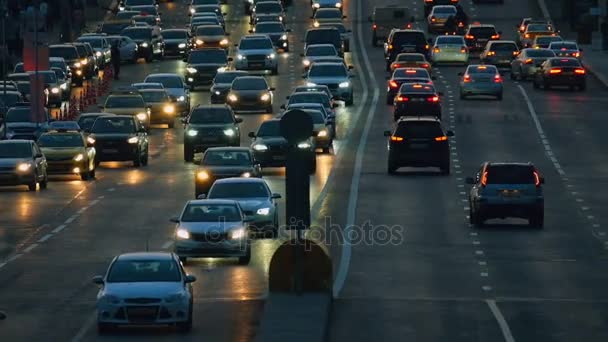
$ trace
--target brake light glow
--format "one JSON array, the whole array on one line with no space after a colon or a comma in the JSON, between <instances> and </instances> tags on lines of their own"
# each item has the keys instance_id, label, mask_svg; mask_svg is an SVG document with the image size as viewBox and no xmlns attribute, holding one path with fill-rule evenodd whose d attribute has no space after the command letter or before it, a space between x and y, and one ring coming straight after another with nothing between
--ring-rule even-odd
<instances>
[{"instance_id":1,"label":"brake light glow","mask_svg":"<svg viewBox=\"0 0 608 342\"><path fill-rule=\"evenodd\" d=\"M451 2L456 3L459 1L457 0L451 0Z\"/></svg>"},{"instance_id":2,"label":"brake light glow","mask_svg":"<svg viewBox=\"0 0 608 342\"><path fill-rule=\"evenodd\" d=\"M458 22L458 27L464 27L464 23L462 22Z\"/></svg>"},{"instance_id":3,"label":"brake light glow","mask_svg":"<svg viewBox=\"0 0 608 342\"><path fill-rule=\"evenodd\" d=\"M438 136L440 137L435 137L435 141L446 141L448 140L447 136Z\"/></svg>"},{"instance_id":4,"label":"brake light glow","mask_svg":"<svg viewBox=\"0 0 608 342\"><path fill-rule=\"evenodd\" d=\"M529 58L527 60L526 58L525 64L532 64L533 63L533 59Z\"/></svg>"},{"instance_id":5,"label":"brake light glow","mask_svg":"<svg viewBox=\"0 0 608 342\"><path fill-rule=\"evenodd\" d=\"M500 74L495 74L494 78L494 82L496 83L500 83L502 82L502 78L501 78Z\"/></svg>"},{"instance_id":6,"label":"brake light glow","mask_svg":"<svg viewBox=\"0 0 608 342\"><path fill-rule=\"evenodd\" d=\"M397 63L393 64L393 69L401 68L401 64Z\"/></svg>"},{"instance_id":7,"label":"brake light glow","mask_svg":"<svg viewBox=\"0 0 608 342\"><path fill-rule=\"evenodd\" d=\"M585 74L585 70L581 68L582 69L575 69L574 73L575 72L577 74Z\"/></svg>"},{"instance_id":8,"label":"brake light glow","mask_svg":"<svg viewBox=\"0 0 608 342\"><path fill-rule=\"evenodd\" d=\"M411 29L412 28L412 24L410 23L409 22L406 26L407 29Z\"/></svg>"},{"instance_id":9,"label":"brake light glow","mask_svg":"<svg viewBox=\"0 0 608 342\"><path fill-rule=\"evenodd\" d=\"M475 38L473 35L467 34L466 36L465 34L465 39L469 39L471 40Z\"/></svg>"},{"instance_id":10,"label":"brake light glow","mask_svg":"<svg viewBox=\"0 0 608 342\"><path fill-rule=\"evenodd\" d=\"M390 140L395 142L402 141L405 139L402 137L396 136L392 136L391 135Z\"/></svg>"},{"instance_id":11,"label":"brake light glow","mask_svg":"<svg viewBox=\"0 0 608 342\"><path fill-rule=\"evenodd\" d=\"M519 30L523 32L525 30L525 26L523 25L521 25L519 29Z\"/></svg>"},{"instance_id":12,"label":"brake light glow","mask_svg":"<svg viewBox=\"0 0 608 342\"><path fill-rule=\"evenodd\" d=\"M432 18L431 16L431 22L435 22L436 20L437 19L433 16Z\"/></svg>"},{"instance_id":13,"label":"brake light glow","mask_svg":"<svg viewBox=\"0 0 608 342\"><path fill-rule=\"evenodd\" d=\"M549 72L551 74L557 74L562 72L562 70L558 68L553 68L555 69L550 69Z\"/></svg>"},{"instance_id":14,"label":"brake light glow","mask_svg":"<svg viewBox=\"0 0 608 342\"><path fill-rule=\"evenodd\" d=\"M432 96L434 97L429 97L427 100L427 101L432 102L439 102L439 97L437 96Z\"/></svg>"},{"instance_id":15,"label":"brake light glow","mask_svg":"<svg viewBox=\"0 0 608 342\"><path fill-rule=\"evenodd\" d=\"M374 30L377 29L377 25L375 24L373 24L372 27Z\"/></svg>"},{"instance_id":16,"label":"brake light glow","mask_svg":"<svg viewBox=\"0 0 608 342\"><path fill-rule=\"evenodd\" d=\"M463 81L466 83L470 82L471 81L470 76L471 75L466 74L468 75L464 75Z\"/></svg>"},{"instance_id":17,"label":"brake light glow","mask_svg":"<svg viewBox=\"0 0 608 342\"><path fill-rule=\"evenodd\" d=\"M398 102L408 102L409 100L409 98L405 96L400 96L400 95L395 98L395 100Z\"/></svg>"},{"instance_id":18,"label":"brake light glow","mask_svg":"<svg viewBox=\"0 0 608 342\"><path fill-rule=\"evenodd\" d=\"M422 88L422 85L418 84L414 84L412 87L416 89Z\"/></svg>"},{"instance_id":19,"label":"brake light glow","mask_svg":"<svg viewBox=\"0 0 608 342\"><path fill-rule=\"evenodd\" d=\"M566 49L568 48L563 47L559 50L564 51L568 50Z\"/></svg>"},{"instance_id":20,"label":"brake light glow","mask_svg":"<svg viewBox=\"0 0 608 342\"><path fill-rule=\"evenodd\" d=\"M477 69L480 70L486 70L487 68L487 66L485 66L481 65L483 66L478 66Z\"/></svg>"},{"instance_id":21,"label":"brake light glow","mask_svg":"<svg viewBox=\"0 0 608 342\"><path fill-rule=\"evenodd\" d=\"M411 74L415 74L416 72L416 70L410 69L406 70L406 73Z\"/></svg>"},{"instance_id":22,"label":"brake light glow","mask_svg":"<svg viewBox=\"0 0 608 342\"><path fill-rule=\"evenodd\" d=\"M424 63L420 65L422 68L428 68L431 66L427 63Z\"/></svg>"},{"instance_id":23,"label":"brake light glow","mask_svg":"<svg viewBox=\"0 0 608 342\"><path fill-rule=\"evenodd\" d=\"M519 51L513 51L513 56L517 56L519 53Z\"/></svg>"},{"instance_id":24,"label":"brake light glow","mask_svg":"<svg viewBox=\"0 0 608 342\"><path fill-rule=\"evenodd\" d=\"M397 82L393 80L392 79L389 83L389 86L392 88L397 88L399 86Z\"/></svg>"},{"instance_id":25,"label":"brake light glow","mask_svg":"<svg viewBox=\"0 0 608 342\"><path fill-rule=\"evenodd\" d=\"M429 44L425 44L425 48L427 51L430 47Z\"/></svg>"},{"instance_id":26,"label":"brake light glow","mask_svg":"<svg viewBox=\"0 0 608 342\"><path fill-rule=\"evenodd\" d=\"M494 34L496 35L492 35L491 38L492 39L499 39L500 37L500 35L498 34Z\"/></svg>"},{"instance_id":27,"label":"brake light glow","mask_svg":"<svg viewBox=\"0 0 608 342\"><path fill-rule=\"evenodd\" d=\"M534 174L535 182L535 186L538 187L539 187L541 183L539 174L537 173L539 172L534 171L533 174Z\"/></svg>"},{"instance_id":28,"label":"brake light glow","mask_svg":"<svg viewBox=\"0 0 608 342\"><path fill-rule=\"evenodd\" d=\"M580 52L576 52L572 54L574 55L573 56L578 58L579 56L580 58Z\"/></svg>"},{"instance_id":29,"label":"brake light glow","mask_svg":"<svg viewBox=\"0 0 608 342\"><path fill-rule=\"evenodd\" d=\"M481 185L485 187L487 184L487 171L484 171L481 178Z\"/></svg>"},{"instance_id":30,"label":"brake light glow","mask_svg":"<svg viewBox=\"0 0 608 342\"><path fill-rule=\"evenodd\" d=\"M523 36L526 38L530 38L530 34L527 33Z\"/></svg>"},{"instance_id":31,"label":"brake light glow","mask_svg":"<svg viewBox=\"0 0 608 342\"><path fill-rule=\"evenodd\" d=\"M388 47L389 50L392 50L393 49L393 45L391 44L389 44Z\"/></svg>"}]
</instances>

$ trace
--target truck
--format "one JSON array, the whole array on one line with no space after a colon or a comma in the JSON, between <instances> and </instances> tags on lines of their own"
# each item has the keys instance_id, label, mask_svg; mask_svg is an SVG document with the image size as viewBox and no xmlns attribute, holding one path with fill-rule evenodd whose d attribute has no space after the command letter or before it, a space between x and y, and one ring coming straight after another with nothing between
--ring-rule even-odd
<instances>
[{"instance_id":1,"label":"truck","mask_svg":"<svg viewBox=\"0 0 608 342\"><path fill-rule=\"evenodd\" d=\"M403 29L412 28L412 23L416 20L412 15L411 17L409 8L397 5L389 5L381 7L380 6L374 7L373 14L368 18L372 25L372 46L378 46L378 40L385 41L392 29L399 28Z\"/></svg>"}]
</instances>

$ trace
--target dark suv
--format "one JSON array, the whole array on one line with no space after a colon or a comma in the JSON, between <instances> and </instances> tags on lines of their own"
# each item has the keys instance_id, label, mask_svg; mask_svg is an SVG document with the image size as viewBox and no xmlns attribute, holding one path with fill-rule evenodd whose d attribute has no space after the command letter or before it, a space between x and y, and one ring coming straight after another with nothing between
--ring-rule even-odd
<instances>
[{"instance_id":1,"label":"dark suv","mask_svg":"<svg viewBox=\"0 0 608 342\"><path fill-rule=\"evenodd\" d=\"M341 57L344 53L344 49L342 37L340 34L339 30L334 27L321 27L323 28L308 29L305 35L305 40L304 51L306 51L307 46L315 44L333 44Z\"/></svg>"},{"instance_id":2,"label":"dark suv","mask_svg":"<svg viewBox=\"0 0 608 342\"><path fill-rule=\"evenodd\" d=\"M483 225L485 219L515 217L528 219L530 226L542 228L544 224L544 198L542 186L544 179L532 163L506 163L486 162L481 165L475 177L466 178L467 183L472 185L469 195L470 223L474 225Z\"/></svg>"},{"instance_id":3,"label":"dark suv","mask_svg":"<svg viewBox=\"0 0 608 342\"><path fill-rule=\"evenodd\" d=\"M195 86L200 85L207 85L211 83L219 71L225 70L228 66L228 62L232 60L225 49L221 48L205 48L201 49L192 50L187 58L183 58L185 62L187 62L185 79L191 90L194 90Z\"/></svg>"},{"instance_id":4,"label":"dark suv","mask_svg":"<svg viewBox=\"0 0 608 342\"><path fill-rule=\"evenodd\" d=\"M425 17L429 15L433 7L437 5L457 5L459 1L457 0L425 0L424 3L424 15Z\"/></svg>"},{"instance_id":5,"label":"dark suv","mask_svg":"<svg viewBox=\"0 0 608 342\"><path fill-rule=\"evenodd\" d=\"M240 146L240 133L239 124L244 120L235 117L233 110L227 105L200 105L192 109L190 115L183 120L184 124L184 161L191 162L196 152L203 152L210 147L233 146Z\"/></svg>"},{"instance_id":6,"label":"dark suv","mask_svg":"<svg viewBox=\"0 0 608 342\"><path fill-rule=\"evenodd\" d=\"M479 51L483 50L486 46L487 42L491 40L496 40L500 39L501 32L497 31L494 25L486 24L473 24L469 25L465 33L465 40L470 51Z\"/></svg>"},{"instance_id":7,"label":"dark suv","mask_svg":"<svg viewBox=\"0 0 608 342\"><path fill-rule=\"evenodd\" d=\"M49 45L49 58L55 57L59 58L63 58L68 65L70 69L72 77L72 82L78 86L82 86L85 75L83 70L84 70L81 60L85 58L85 56L80 56L79 52L75 46L67 44L59 44L55 45Z\"/></svg>"},{"instance_id":8,"label":"dark suv","mask_svg":"<svg viewBox=\"0 0 608 342\"><path fill-rule=\"evenodd\" d=\"M120 35L129 37L138 44L138 58L145 58L148 63L152 61L155 57L161 60L164 58L164 42L159 28L155 26L145 27L128 27L123 30Z\"/></svg>"},{"instance_id":9,"label":"dark suv","mask_svg":"<svg viewBox=\"0 0 608 342\"><path fill-rule=\"evenodd\" d=\"M390 33L384 47L384 54L386 62L386 70L390 70L390 66L391 64L399 53L419 53L427 55L430 47L423 31L419 30L403 29L393 29Z\"/></svg>"},{"instance_id":10,"label":"dark suv","mask_svg":"<svg viewBox=\"0 0 608 342\"><path fill-rule=\"evenodd\" d=\"M408 117L403 117L397 121L395 131L385 131L383 134L389 138L388 145L388 174L395 174L400 167L410 166L411 167L438 167L442 174L446 175L450 173L450 154L448 137L454 135L452 131L444 131L438 118L432 117L420 117L416 118Z\"/></svg>"},{"instance_id":11,"label":"dark suv","mask_svg":"<svg viewBox=\"0 0 608 342\"><path fill-rule=\"evenodd\" d=\"M100 162L111 161L132 161L135 167L146 166L148 163L149 152L148 154L148 137L145 129L141 123L133 116L129 115L113 115L98 117L91 128L90 133L87 139L88 144L96 149L96 156L95 165L98 166Z\"/></svg>"}]
</instances>

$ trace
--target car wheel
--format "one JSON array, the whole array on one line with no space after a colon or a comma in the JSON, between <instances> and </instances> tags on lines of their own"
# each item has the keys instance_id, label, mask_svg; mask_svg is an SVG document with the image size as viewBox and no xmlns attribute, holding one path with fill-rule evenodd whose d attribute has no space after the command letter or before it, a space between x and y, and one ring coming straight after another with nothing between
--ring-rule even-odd
<instances>
[{"instance_id":1,"label":"car wheel","mask_svg":"<svg viewBox=\"0 0 608 342\"><path fill-rule=\"evenodd\" d=\"M151 63L153 60L153 55L151 52L147 57L146 55L145 61L146 59L146 63Z\"/></svg>"},{"instance_id":2,"label":"car wheel","mask_svg":"<svg viewBox=\"0 0 608 342\"><path fill-rule=\"evenodd\" d=\"M141 166L141 157L139 154L134 158L133 162L133 166L137 168Z\"/></svg>"},{"instance_id":3,"label":"car wheel","mask_svg":"<svg viewBox=\"0 0 608 342\"><path fill-rule=\"evenodd\" d=\"M377 41L377 37L375 33L375 30L374 33L372 35L372 45L373 47L377 47L378 45Z\"/></svg>"},{"instance_id":4,"label":"car wheel","mask_svg":"<svg viewBox=\"0 0 608 342\"><path fill-rule=\"evenodd\" d=\"M189 145L184 145L184 161L187 162L192 162L194 156L194 152L192 148L193 147L187 146Z\"/></svg>"},{"instance_id":5,"label":"car wheel","mask_svg":"<svg viewBox=\"0 0 608 342\"><path fill-rule=\"evenodd\" d=\"M171 129L175 127L175 123L174 120L171 120L168 124L168 128Z\"/></svg>"},{"instance_id":6,"label":"car wheel","mask_svg":"<svg viewBox=\"0 0 608 342\"><path fill-rule=\"evenodd\" d=\"M48 183L48 177L45 173L45 175L43 179L39 184L40 184L40 189L43 190L47 189Z\"/></svg>"},{"instance_id":7,"label":"car wheel","mask_svg":"<svg viewBox=\"0 0 608 342\"><path fill-rule=\"evenodd\" d=\"M36 174L33 178L32 182L28 184L28 187L29 191L36 191L37 189L37 177Z\"/></svg>"},{"instance_id":8,"label":"car wheel","mask_svg":"<svg viewBox=\"0 0 608 342\"><path fill-rule=\"evenodd\" d=\"M184 333L190 332L192 330L193 320L193 314L192 303L190 303L189 311L188 316L188 320L184 322L180 322L176 324L177 328L178 328L179 332Z\"/></svg>"},{"instance_id":9,"label":"car wheel","mask_svg":"<svg viewBox=\"0 0 608 342\"><path fill-rule=\"evenodd\" d=\"M393 162L390 161L388 162L387 171L389 175L393 175L397 173L398 166L393 163Z\"/></svg>"},{"instance_id":10,"label":"car wheel","mask_svg":"<svg viewBox=\"0 0 608 342\"><path fill-rule=\"evenodd\" d=\"M108 333L112 330L113 326L112 324L99 322L97 324L97 331L99 335L103 335Z\"/></svg>"},{"instance_id":11,"label":"car wheel","mask_svg":"<svg viewBox=\"0 0 608 342\"><path fill-rule=\"evenodd\" d=\"M89 172L84 172L80 174L81 180L84 181L90 180L89 179Z\"/></svg>"},{"instance_id":12,"label":"car wheel","mask_svg":"<svg viewBox=\"0 0 608 342\"><path fill-rule=\"evenodd\" d=\"M248 265L250 261L251 257L251 248L249 247L245 256L242 256L238 258L238 263L241 265Z\"/></svg>"},{"instance_id":13,"label":"car wheel","mask_svg":"<svg viewBox=\"0 0 608 342\"><path fill-rule=\"evenodd\" d=\"M449 175L450 173L450 165L448 162L440 167L440 171L442 175Z\"/></svg>"},{"instance_id":14,"label":"car wheel","mask_svg":"<svg viewBox=\"0 0 608 342\"><path fill-rule=\"evenodd\" d=\"M142 166L146 166L148 165L149 157L147 152L142 159L141 162Z\"/></svg>"},{"instance_id":15,"label":"car wheel","mask_svg":"<svg viewBox=\"0 0 608 342\"><path fill-rule=\"evenodd\" d=\"M96 172L95 167L93 170L89 171L89 179L95 179L96 175Z\"/></svg>"}]
</instances>

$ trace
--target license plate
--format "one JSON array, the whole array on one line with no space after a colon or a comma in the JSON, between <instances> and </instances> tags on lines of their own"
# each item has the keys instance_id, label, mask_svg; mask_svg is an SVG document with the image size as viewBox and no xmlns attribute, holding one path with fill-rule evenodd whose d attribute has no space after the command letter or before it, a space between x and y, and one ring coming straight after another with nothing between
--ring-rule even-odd
<instances>
[{"instance_id":1,"label":"license plate","mask_svg":"<svg viewBox=\"0 0 608 342\"><path fill-rule=\"evenodd\" d=\"M429 145L427 144L419 144L413 143L415 144L410 144L410 148L413 149L419 149L417 150L423 149L427 149Z\"/></svg>"},{"instance_id":2,"label":"license plate","mask_svg":"<svg viewBox=\"0 0 608 342\"><path fill-rule=\"evenodd\" d=\"M265 64L263 63L250 63L250 67L257 68L255 67L260 68L265 66Z\"/></svg>"},{"instance_id":3,"label":"license plate","mask_svg":"<svg viewBox=\"0 0 608 342\"><path fill-rule=\"evenodd\" d=\"M402 46L401 51L410 52L415 51L415 47L409 46Z\"/></svg>"},{"instance_id":4,"label":"license plate","mask_svg":"<svg viewBox=\"0 0 608 342\"><path fill-rule=\"evenodd\" d=\"M424 100L424 98L412 98L412 102L423 102Z\"/></svg>"},{"instance_id":5,"label":"license plate","mask_svg":"<svg viewBox=\"0 0 608 342\"><path fill-rule=\"evenodd\" d=\"M102 153L106 153L110 154L114 153L118 153L118 150L116 149L102 149Z\"/></svg>"},{"instance_id":6,"label":"license plate","mask_svg":"<svg viewBox=\"0 0 608 342\"><path fill-rule=\"evenodd\" d=\"M501 193L502 196L505 197L519 197L520 194L518 190L502 190Z\"/></svg>"},{"instance_id":7,"label":"license plate","mask_svg":"<svg viewBox=\"0 0 608 342\"><path fill-rule=\"evenodd\" d=\"M506 59L502 59L501 61L500 59L498 63L510 63L510 60Z\"/></svg>"},{"instance_id":8,"label":"license plate","mask_svg":"<svg viewBox=\"0 0 608 342\"><path fill-rule=\"evenodd\" d=\"M140 307L136 308L129 308L127 312L131 315L138 316L143 316L154 315L156 312L156 308L150 307L151 308L145 307Z\"/></svg>"},{"instance_id":9,"label":"license plate","mask_svg":"<svg viewBox=\"0 0 608 342\"><path fill-rule=\"evenodd\" d=\"M573 72L565 72L562 74L568 76L573 75Z\"/></svg>"},{"instance_id":10,"label":"license plate","mask_svg":"<svg viewBox=\"0 0 608 342\"><path fill-rule=\"evenodd\" d=\"M285 160L285 156L273 156L272 159L276 161L280 161Z\"/></svg>"}]
</instances>

